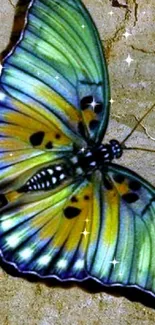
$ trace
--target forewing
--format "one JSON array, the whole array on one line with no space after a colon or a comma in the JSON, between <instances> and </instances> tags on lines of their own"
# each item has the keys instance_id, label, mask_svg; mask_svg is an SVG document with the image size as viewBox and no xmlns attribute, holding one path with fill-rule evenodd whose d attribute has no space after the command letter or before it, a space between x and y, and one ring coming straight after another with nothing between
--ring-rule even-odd
<instances>
[{"instance_id":1,"label":"forewing","mask_svg":"<svg viewBox=\"0 0 155 325\"><path fill-rule=\"evenodd\" d=\"M31 101L27 100L27 103L23 103L1 92L0 95L0 113L1 111L0 120L0 192L4 194L5 188L9 183L11 187L14 180L19 180L20 186L23 186L25 180L35 173L45 165L52 163L57 164L58 160L69 156L72 152L73 148L73 143L79 144L83 143L81 139L65 125L65 123L51 112L50 113L41 105L36 101Z\"/></svg>"},{"instance_id":2,"label":"forewing","mask_svg":"<svg viewBox=\"0 0 155 325\"><path fill-rule=\"evenodd\" d=\"M101 200L100 201L100 230L98 234L98 245L92 258L90 259L91 245L88 246L87 265L87 270L90 276L95 278L105 285L113 285L118 284L124 286L135 286L155 294L155 210L155 189L145 181L134 173L125 168L113 164L103 169L103 181L102 190L100 193Z\"/></svg>"},{"instance_id":3,"label":"forewing","mask_svg":"<svg viewBox=\"0 0 155 325\"><path fill-rule=\"evenodd\" d=\"M1 81L1 86L13 97L25 103L27 100L32 102L33 100L44 106L46 110L53 113L64 121L71 129L96 142L101 139L106 129L109 113L109 90L107 69L98 33L95 26L81 1L77 0L32 0L25 3L20 2L16 16L17 16L12 39L16 39L18 34L18 43L4 60ZM21 16L25 11L24 29L19 33L18 27ZM96 105L91 104L93 101Z\"/></svg>"}]
</instances>

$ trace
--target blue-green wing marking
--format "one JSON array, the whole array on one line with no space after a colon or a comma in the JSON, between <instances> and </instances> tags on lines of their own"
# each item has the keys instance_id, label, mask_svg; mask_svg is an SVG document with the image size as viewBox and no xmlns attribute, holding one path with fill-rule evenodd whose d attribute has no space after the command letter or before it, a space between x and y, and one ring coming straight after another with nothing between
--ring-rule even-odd
<instances>
[{"instance_id":1,"label":"blue-green wing marking","mask_svg":"<svg viewBox=\"0 0 155 325\"><path fill-rule=\"evenodd\" d=\"M54 102L53 97L57 94L76 109L80 113L75 129L96 142L102 138L105 132L108 121L109 111L109 93L108 74L101 44L97 30L89 14L81 1L77 0L35 0L29 2L29 8L26 14L24 31L21 34L19 43L10 54L4 59L1 80L1 86L13 97L23 102L26 102L26 96L32 100L36 101L56 114L66 122L67 118L72 119L72 112L61 107ZM90 105L93 100L98 104L95 108ZM84 124L84 132L81 131L82 127L81 124Z\"/></svg>"}]
</instances>

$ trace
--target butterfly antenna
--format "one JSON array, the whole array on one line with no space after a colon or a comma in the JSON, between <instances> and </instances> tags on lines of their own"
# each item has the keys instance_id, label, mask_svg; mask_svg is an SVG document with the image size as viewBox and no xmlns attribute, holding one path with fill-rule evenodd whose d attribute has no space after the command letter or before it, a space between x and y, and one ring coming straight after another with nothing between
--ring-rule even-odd
<instances>
[{"instance_id":1,"label":"butterfly antenna","mask_svg":"<svg viewBox=\"0 0 155 325\"><path fill-rule=\"evenodd\" d=\"M131 131L121 143L121 145L123 149L127 149L127 146L126 148L125 143L131 136L137 128L145 118L153 109L155 106L155 104L153 104L145 114L140 118L134 127ZM147 148L146 151L149 151ZM139 149L141 150L140 147ZM131 147L130 149L132 149ZM138 148L137 149L138 151Z\"/></svg>"},{"instance_id":2,"label":"butterfly antenna","mask_svg":"<svg viewBox=\"0 0 155 325\"><path fill-rule=\"evenodd\" d=\"M123 148L122 146L123 150L138 150L148 152L154 152L155 154L155 150L154 149L150 149L137 147L128 147L124 146Z\"/></svg>"}]
</instances>

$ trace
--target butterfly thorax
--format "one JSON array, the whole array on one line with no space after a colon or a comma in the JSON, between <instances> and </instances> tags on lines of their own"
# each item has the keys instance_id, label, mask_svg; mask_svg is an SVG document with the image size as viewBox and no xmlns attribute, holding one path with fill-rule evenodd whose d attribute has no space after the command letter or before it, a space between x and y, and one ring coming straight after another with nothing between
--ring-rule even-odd
<instances>
[{"instance_id":1,"label":"butterfly thorax","mask_svg":"<svg viewBox=\"0 0 155 325\"><path fill-rule=\"evenodd\" d=\"M90 174L91 174L94 169L98 169L103 168L104 165L110 162L114 159L119 159L122 155L122 149L120 143L116 140L111 140L109 143L105 144L99 144L97 147L96 145L91 147L83 148L77 152L77 159L75 159L75 164L79 173ZM72 160L74 164L74 157Z\"/></svg>"}]
</instances>

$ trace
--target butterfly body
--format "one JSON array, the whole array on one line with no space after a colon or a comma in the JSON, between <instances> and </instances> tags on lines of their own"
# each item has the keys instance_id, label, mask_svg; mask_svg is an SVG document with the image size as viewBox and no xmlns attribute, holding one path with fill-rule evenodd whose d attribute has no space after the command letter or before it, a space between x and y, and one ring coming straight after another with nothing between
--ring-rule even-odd
<instances>
[{"instance_id":1,"label":"butterfly body","mask_svg":"<svg viewBox=\"0 0 155 325\"><path fill-rule=\"evenodd\" d=\"M0 82L0 191L0 253L4 262L12 265L22 274L32 273L44 278L55 277L63 281L68 280L82 281L87 278L92 278L105 285L136 286L155 295L155 188L135 173L114 163L113 160L122 157L123 149L118 140L112 140L106 144L102 144L108 123L110 94L107 66L98 32L88 12L80 0L27 0L25 5L20 0L17 15L25 15L24 26L14 47L4 59ZM113 259L118 261L115 268L112 263ZM19 34L16 28L15 37Z\"/></svg>"},{"instance_id":2,"label":"butterfly body","mask_svg":"<svg viewBox=\"0 0 155 325\"><path fill-rule=\"evenodd\" d=\"M64 159L66 160L65 164L58 164L48 165L47 167L37 171L31 178L27 180L26 184L21 188L20 187L19 192L40 191L44 190L44 191L48 190L53 189L62 184L68 179L72 177L76 178L81 177L86 178L90 176L97 169L102 171L104 169L104 165L110 162L115 158L120 158L122 154L122 150L121 146L117 140L111 140L109 144L101 144L90 147L78 149L73 148L73 154L69 153L67 158Z\"/></svg>"}]
</instances>

